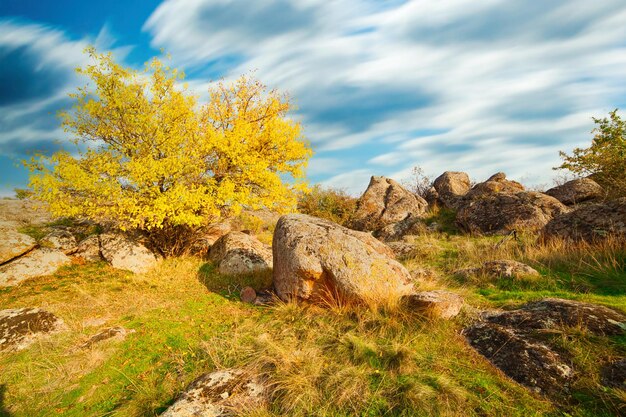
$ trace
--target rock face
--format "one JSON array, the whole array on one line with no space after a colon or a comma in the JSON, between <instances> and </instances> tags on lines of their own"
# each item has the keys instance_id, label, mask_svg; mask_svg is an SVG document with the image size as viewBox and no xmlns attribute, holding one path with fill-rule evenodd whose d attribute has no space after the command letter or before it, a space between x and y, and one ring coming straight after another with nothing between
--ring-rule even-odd
<instances>
[{"instance_id":1,"label":"rock face","mask_svg":"<svg viewBox=\"0 0 626 417\"><path fill-rule=\"evenodd\" d=\"M216 263L221 274L230 275L237 275L270 270L273 265L271 249L254 237L242 232L230 232L217 240L209 250L209 259Z\"/></svg>"},{"instance_id":2,"label":"rock face","mask_svg":"<svg viewBox=\"0 0 626 417\"><path fill-rule=\"evenodd\" d=\"M0 310L0 351L5 350L20 350L26 348L36 340L41 335L57 331L63 327L63 321L50 312L36 308L23 308L19 309Z\"/></svg>"},{"instance_id":3,"label":"rock face","mask_svg":"<svg viewBox=\"0 0 626 417\"><path fill-rule=\"evenodd\" d=\"M44 204L29 200L1 199L0 202L0 220L9 222L13 222L18 225L42 225L51 222L53 219L47 211Z\"/></svg>"},{"instance_id":4,"label":"rock face","mask_svg":"<svg viewBox=\"0 0 626 417\"><path fill-rule=\"evenodd\" d=\"M567 391L575 372L571 367L569 358L558 352L547 342L539 338L543 331L557 331L566 335L569 328L584 328L595 335L617 335L624 334L625 315L621 313L602 306L559 299L546 299L529 303L516 310L504 312L486 313L483 321L475 324L464 330L465 335L471 345L481 354L511 378L534 391L549 396L555 396Z\"/></svg>"},{"instance_id":5,"label":"rock face","mask_svg":"<svg viewBox=\"0 0 626 417\"><path fill-rule=\"evenodd\" d=\"M0 266L0 287L16 285L25 280L34 277L53 274L62 266L70 263L71 259L59 250L43 248L33 250L27 254L7 264Z\"/></svg>"},{"instance_id":6,"label":"rock face","mask_svg":"<svg viewBox=\"0 0 626 417\"><path fill-rule=\"evenodd\" d=\"M589 201L599 200L604 196L604 192L601 186L591 179L589 178L581 178L566 182L566 183L548 190L546 194L555 198L565 205L573 205Z\"/></svg>"},{"instance_id":7,"label":"rock face","mask_svg":"<svg viewBox=\"0 0 626 417\"><path fill-rule=\"evenodd\" d=\"M7 222L0 226L0 235L2 236L0 240L0 264L5 263L33 249L36 245L36 240L29 236L19 232L13 228L11 223Z\"/></svg>"},{"instance_id":8,"label":"rock face","mask_svg":"<svg viewBox=\"0 0 626 417\"><path fill-rule=\"evenodd\" d=\"M445 208L457 209L460 203L461 198L470 190L470 178L465 172L453 172L447 171L434 180L433 186L437 193L438 202L442 204Z\"/></svg>"},{"instance_id":9,"label":"rock face","mask_svg":"<svg viewBox=\"0 0 626 417\"><path fill-rule=\"evenodd\" d=\"M603 239L611 235L622 237L626 237L626 197L604 203L594 203L580 207L575 210L556 217L547 223L541 234L546 238L561 238L573 240L582 240L591 241Z\"/></svg>"},{"instance_id":10,"label":"rock face","mask_svg":"<svg viewBox=\"0 0 626 417\"><path fill-rule=\"evenodd\" d=\"M365 192L358 201L353 223L353 228L357 230L370 231L379 229L387 225L401 221L409 217L420 217L425 213L427 206L427 202L420 197L415 195L404 188L394 180L384 177L372 176L369 185Z\"/></svg>"},{"instance_id":11,"label":"rock face","mask_svg":"<svg viewBox=\"0 0 626 417\"><path fill-rule=\"evenodd\" d=\"M484 196L477 200L467 202L457 211L456 224L465 231L471 233L492 235L497 234L505 234L515 230L524 230L535 231L544 227L553 217L567 212L568 208L554 198L538 192L518 192L517 194L497 193Z\"/></svg>"},{"instance_id":12,"label":"rock face","mask_svg":"<svg viewBox=\"0 0 626 417\"><path fill-rule=\"evenodd\" d=\"M124 235L116 233L107 233L99 235L101 253L104 259L108 262L115 268L130 271L136 273L144 273L148 271L157 264L157 259L153 253L140 243Z\"/></svg>"},{"instance_id":13,"label":"rock face","mask_svg":"<svg viewBox=\"0 0 626 417\"><path fill-rule=\"evenodd\" d=\"M410 216L405 219L395 223L393 223L376 230L373 234L376 238L385 242L397 241L406 236L413 235L421 235L428 231L428 228L421 218L414 217Z\"/></svg>"},{"instance_id":14,"label":"rock face","mask_svg":"<svg viewBox=\"0 0 626 417\"><path fill-rule=\"evenodd\" d=\"M77 244L76 240L72 233L68 230L62 229L56 229L51 232L42 239L41 242L42 246L49 247L59 250L67 254L71 252L76 248Z\"/></svg>"},{"instance_id":15,"label":"rock face","mask_svg":"<svg viewBox=\"0 0 626 417\"><path fill-rule=\"evenodd\" d=\"M465 194L464 199L466 201L472 201L496 194L516 194L525 190L524 189L523 185L515 181L507 180L504 173L500 172L493 175L488 179L485 182L476 184L472 189Z\"/></svg>"},{"instance_id":16,"label":"rock face","mask_svg":"<svg viewBox=\"0 0 626 417\"><path fill-rule=\"evenodd\" d=\"M404 306L410 311L428 314L438 318L449 319L458 315L463 305L463 301L462 297L452 292L441 290L420 292L404 296L402 300Z\"/></svg>"},{"instance_id":17,"label":"rock face","mask_svg":"<svg viewBox=\"0 0 626 417\"><path fill-rule=\"evenodd\" d=\"M257 409L263 406L267 401L267 390L259 380L248 377L240 370L231 369L229 370L217 371L203 375L194 381L161 416L166 417L190 417L194 416L211 417L221 417L237 415L239 411Z\"/></svg>"},{"instance_id":18,"label":"rock face","mask_svg":"<svg viewBox=\"0 0 626 417\"><path fill-rule=\"evenodd\" d=\"M296 214L281 217L277 224L273 239L274 268L273 273L275 288L279 297L284 300L296 299L313 300L325 296L328 291L337 292L352 299L365 300L380 294L397 294L398 298L411 292L412 288L410 274L402 265L393 259L394 255L391 249L369 234L350 230L332 222L305 215Z\"/></svg>"},{"instance_id":19,"label":"rock face","mask_svg":"<svg viewBox=\"0 0 626 417\"><path fill-rule=\"evenodd\" d=\"M454 272L455 274L467 278L480 275L484 275L497 278L501 277L512 278L527 276L539 276L539 273L534 269L523 263L511 260L496 260L484 262L480 267L463 269Z\"/></svg>"},{"instance_id":20,"label":"rock face","mask_svg":"<svg viewBox=\"0 0 626 417\"><path fill-rule=\"evenodd\" d=\"M603 367L601 373L601 381L603 385L610 387L626 390L626 359L621 359L608 364Z\"/></svg>"},{"instance_id":21,"label":"rock face","mask_svg":"<svg viewBox=\"0 0 626 417\"><path fill-rule=\"evenodd\" d=\"M89 262L93 262L101 260L102 258L100 251L100 241L98 235L93 235L86 238L79 243L74 251L73 256L77 257Z\"/></svg>"}]
</instances>

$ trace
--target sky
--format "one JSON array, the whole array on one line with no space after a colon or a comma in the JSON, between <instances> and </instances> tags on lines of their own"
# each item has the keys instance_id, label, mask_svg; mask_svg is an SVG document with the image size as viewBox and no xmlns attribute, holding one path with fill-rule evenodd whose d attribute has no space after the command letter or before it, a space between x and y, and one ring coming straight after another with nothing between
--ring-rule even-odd
<instances>
[{"instance_id":1,"label":"sky","mask_svg":"<svg viewBox=\"0 0 626 417\"><path fill-rule=\"evenodd\" d=\"M15 187L26 187L29 173L18 162L35 152L51 152L69 148L70 138L60 128L56 113L73 105L67 95L86 82L73 71L88 61L83 48L93 44L101 51L111 51L117 61L139 70L150 57L170 53L173 66L184 69L190 89L205 97L209 88L220 79L228 81L251 71L264 83L290 95L298 110L291 116L301 122L315 153L308 166L309 181L359 194L365 189L371 175L384 175L403 181L416 165L433 178L447 170L467 172L477 181L500 171L529 185L550 185L557 172L551 168L560 164L559 152L590 145L594 117L604 117L614 108L626 109L626 0L549 0L165 0L118 0L96 1L60 0L0 0L0 195L10 195Z\"/></svg>"}]
</instances>

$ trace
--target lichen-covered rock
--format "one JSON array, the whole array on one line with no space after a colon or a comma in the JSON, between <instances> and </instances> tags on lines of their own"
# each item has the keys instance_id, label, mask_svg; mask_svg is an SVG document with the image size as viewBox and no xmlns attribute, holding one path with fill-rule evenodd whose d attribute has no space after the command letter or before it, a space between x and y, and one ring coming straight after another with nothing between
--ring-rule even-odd
<instances>
[{"instance_id":1,"label":"lichen-covered rock","mask_svg":"<svg viewBox=\"0 0 626 417\"><path fill-rule=\"evenodd\" d=\"M243 371L235 369L229 369L205 374L195 380L161 416L166 417L218 417L233 416L245 410L259 409L267 403L267 390L261 381L255 378L248 377Z\"/></svg>"},{"instance_id":2,"label":"lichen-covered rock","mask_svg":"<svg viewBox=\"0 0 626 417\"><path fill-rule=\"evenodd\" d=\"M546 194L555 198L565 205L573 205L589 201L600 200L604 195L603 188L596 182L589 178L579 178L567 182L559 186L550 189L546 191Z\"/></svg>"},{"instance_id":3,"label":"lichen-covered rock","mask_svg":"<svg viewBox=\"0 0 626 417\"><path fill-rule=\"evenodd\" d=\"M67 254L74 251L77 245L76 239L70 231L66 229L55 229L45 236L40 242L42 246L48 247L59 250Z\"/></svg>"},{"instance_id":4,"label":"lichen-covered rock","mask_svg":"<svg viewBox=\"0 0 626 417\"><path fill-rule=\"evenodd\" d=\"M611 236L622 238L626 237L626 197L603 203L592 203L588 205L582 206L568 213L564 213L551 219L545 226L542 231L543 237L547 239L556 238L591 241L601 240Z\"/></svg>"},{"instance_id":5,"label":"lichen-covered rock","mask_svg":"<svg viewBox=\"0 0 626 417\"><path fill-rule=\"evenodd\" d=\"M377 230L387 225L401 221L409 217L420 217L424 215L427 207L427 202L422 198L408 191L395 181L388 178L376 176L372 176L368 187L357 203L357 207L352 225L355 230L372 231Z\"/></svg>"},{"instance_id":6,"label":"lichen-covered rock","mask_svg":"<svg viewBox=\"0 0 626 417\"><path fill-rule=\"evenodd\" d=\"M11 223L8 222L0 225L0 264L3 264L33 249L36 245L35 239L16 230Z\"/></svg>"},{"instance_id":7,"label":"lichen-covered rock","mask_svg":"<svg viewBox=\"0 0 626 417\"><path fill-rule=\"evenodd\" d=\"M125 235L118 233L107 233L99 235L100 249L103 258L115 268L130 271L136 273L145 273L157 265L158 261L155 255L139 241Z\"/></svg>"},{"instance_id":8,"label":"lichen-covered rock","mask_svg":"<svg viewBox=\"0 0 626 417\"><path fill-rule=\"evenodd\" d=\"M25 280L34 277L53 274L62 266L70 263L72 261L63 252L55 249L43 248L39 248L31 251L25 255L6 264L0 266L0 287L16 285Z\"/></svg>"},{"instance_id":9,"label":"lichen-covered rock","mask_svg":"<svg viewBox=\"0 0 626 417\"><path fill-rule=\"evenodd\" d=\"M458 315L463 305L463 298L457 294L443 290L432 290L434 291L417 292L403 297L402 302L406 309L410 311L426 314L444 319L449 319Z\"/></svg>"},{"instance_id":10,"label":"lichen-covered rock","mask_svg":"<svg viewBox=\"0 0 626 417\"><path fill-rule=\"evenodd\" d=\"M279 297L284 300L296 299L313 300L325 296L328 291L338 292L351 299L366 300L374 296L389 295L401 296L412 292L411 278L409 272L394 259L394 254L392 250L369 234L348 229L329 221L301 214L282 216L277 224L273 239L274 268L273 273L275 288Z\"/></svg>"},{"instance_id":11,"label":"lichen-covered rock","mask_svg":"<svg viewBox=\"0 0 626 417\"><path fill-rule=\"evenodd\" d=\"M428 227L421 218L410 216L401 221L389 224L373 232L373 235L378 239L385 242L398 241L406 236L415 235L421 235L428 231Z\"/></svg>"},{"instance_id":12,"label":"lichen-covered rock","mask_svg":"<svg viewBox=\"0 0 626 417\"><path fill-rule=\"evenodd\" d=\"M464 172L455 172L447 171L435 179L433 186L437 193L437 201L446 208L457 209L461 199L470 189L471 185L469 176Z\"/></svg>"},{"instance_id":13,"label":"lichen-covered rock","mask_svg":"<svg viewBox=\"0 0 626 417\"><path fill-rule=\"evenodd\" d=\"M464 195L463 201L458 204L463 205L469 201L473 201L497 194L516 194L525 190L522 184L515 181L507 180L504 173L500 172L493 175L484 182L477 184L473 187Z\"/></svg>"},{"instance_id":14,"label":"lichen-covered rock","mask_svg":"<svg viewBox=\"0 0 626 417\"><path fill-rule=\"evenodd\" d=\"M102 258L100 251L100 241L98 235L93 235L86 238L79 243L76 248L72 255L75 257L80 258L86 261L91 262L95 262L101 260Z\"/></svg>"},{"instance_id":15,"label":"lichen-covered rock","mask_svg":"<svg viewBox=\"0 0 626 417\"><path fill-rule=\"evenodd\" d=\"M498 234L506 234L514 230L537 231L544 227L553 217L567 212L568 208L554 198L538 192L520 192L516 194L498 193L487 195L477 200L466 202L457 213L456 222L459 227L469 233L493 235Z\"/></svg>"},{"instance_id":16,"label":"lichen-covered rock","mask_svg":"<svg viewBox=\"0 0 626 417\"><path fill-rule=\"evenodd\" d=\"M404 241L396 241L394 242L386 242L387 246L392 249L396 258L399 259L405 259L409 258L415 254L417 250L416 245L412 243Z\"/></svg>"},{"instance_id":17,"label":"lichen-covered rock","mask_svg":"<svg viewBox=\"0 0 626 417\"><path fill-rule=\"evenodd\" d=\"M496 260L492 261L487 261L478 267L472 268L468 268L455 271L455 274L467 278L481 275L493 277L497 278L501 277L512 278L528 276L539 276L538 271L523 263L511 260Z\"/></svg>"},{"instance_id":18,"label":"lichen-covered rock","mask_svg":"<svg viewBox=\"0 0 626 417\"><path fill-rule=\"evenodd\" d=\"M23 308L17 309L0 310L0 351L14 351L21 350L27 347L42 335L58 331L63 328L63 321L52 313L38 308Z\"/></svg>"},{"instance_id":19,"label":"lichen-covered rock","mask_svg":"<svg viewBox=\"0 0 626 417\"><path fill-rule=\"evenodd\" d=\"M272 253L271 248L261 242L253 236L242 232L230 232L217 240L211 247L209 251L209 259L216 263L221 274L230 275L237 275L269 270L273 267Z\"/></svg>"}]
</instances>

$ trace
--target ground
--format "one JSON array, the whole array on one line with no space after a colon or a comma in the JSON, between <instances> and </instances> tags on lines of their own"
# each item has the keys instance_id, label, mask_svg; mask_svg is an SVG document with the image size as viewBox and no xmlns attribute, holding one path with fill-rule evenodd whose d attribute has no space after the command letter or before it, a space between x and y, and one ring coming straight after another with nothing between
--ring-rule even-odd
<instances>
[{"instance_id":1,"label":"ground","mask_svg":"<svg viewBox=\"0 0 626 417\"><path fill-rule=\"evenodd\" d=\"M168 259L150 273L137 275L113 269L104 263L74 263L53 275L29 280L16 287L0 289L0 305L3 309L37 306L62 317L68 329L41 340L24 351L0 354L0 416L151 416L163 412L189 383L204 372L236 366L269 379L275 392L269 409L244 412L249 416L503 416L612 416L626 413L626 391L601 386L600 365L626 354L626 336L600 337L580 331L545 336L572 354L578 376L569 398L550 402L509 379L469 346L460 331L475 318L476 309L509 308L548 296L592 302L626 311L626 249L615 241L596 247L583 245L567 251L557 244L541 246L534 236L521 236L519 241L512 239L498 246L501 237L470 237L457 234L442 213L435 219L445 229L414 238L415 252L402 262L410 269L430 268L431 275L416 282L420 290L447 288L464 296L470 308L451 321L350 306L333 299L323 306L278 303L270 308L253 306L239 302L239 291L248 284L260 289L269 283L267 274L233 279L222 276L208 263L197 257ZM521 260L539 270L541 276L527 279L461 278L452 274L455 269L476 265L480 260L503 259ZM84 349L79 346L102 328L113 326L134 330L124 340L110 339Z\"/></svg>"}]
</instances>

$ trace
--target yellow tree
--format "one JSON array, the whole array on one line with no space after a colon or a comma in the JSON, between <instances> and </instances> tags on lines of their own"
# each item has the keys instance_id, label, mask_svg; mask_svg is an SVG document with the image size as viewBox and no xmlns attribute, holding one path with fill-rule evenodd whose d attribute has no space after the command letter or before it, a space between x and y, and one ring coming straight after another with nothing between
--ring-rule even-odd
<instances>
[{"instance_id":1,"label":"yellow tree","mask_svg":"<svg viewBox=\"0 0 626 417\"><path fill-rule=\"evenodd\" d=\"M111 54L100 54L90 47L87 51L93 63L77 70L91 80L91 84L70 95L76 102L73 110L61 114L63 129L72 134L78 147L75 155L64 152L32 159L29 165L32 171L30 185L37 198L47 203L53 213L60 216L81 217L122 229L140 231L166 256L182 253L204 229L224 216L235 214L243 208L267 208L283 212L295 208L297 191L306 189L303 170L312 152L302 136L300 125L286 116L292 107L286 97L245 76L230 85L220 83L210 91L210 102L200 105L197 97L179 86L184 74L166 66L156 58L147 64L143 73L122 67L113 60Z\"/></svg>"}]
</instances>

